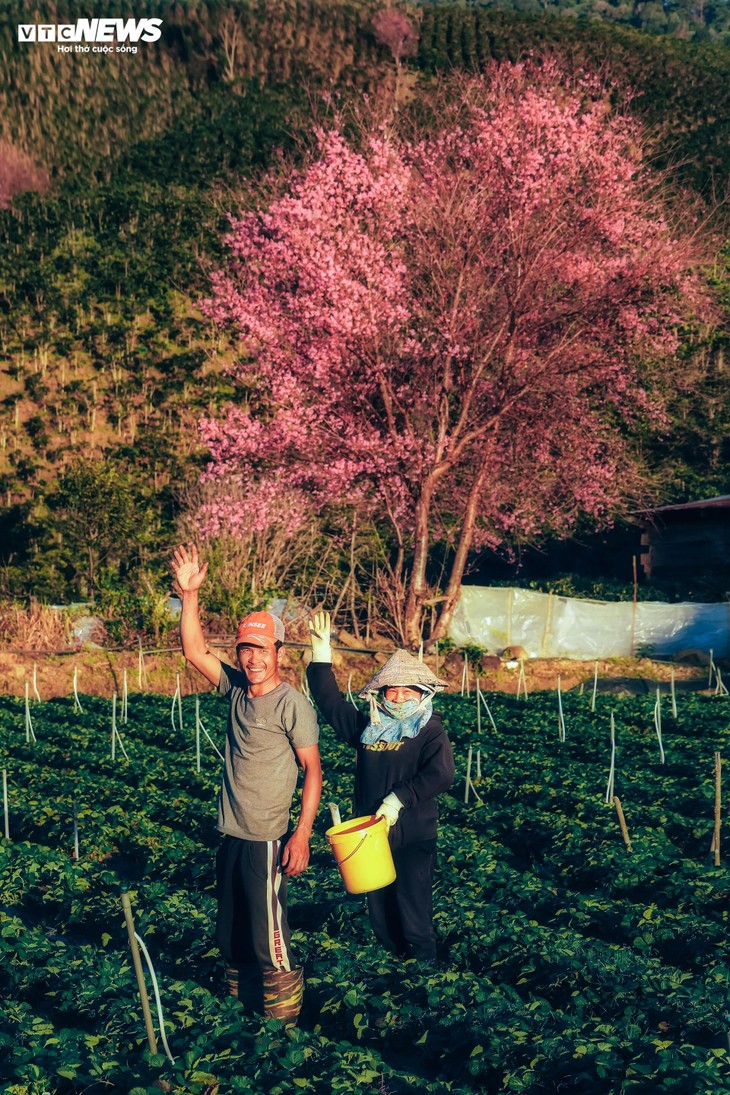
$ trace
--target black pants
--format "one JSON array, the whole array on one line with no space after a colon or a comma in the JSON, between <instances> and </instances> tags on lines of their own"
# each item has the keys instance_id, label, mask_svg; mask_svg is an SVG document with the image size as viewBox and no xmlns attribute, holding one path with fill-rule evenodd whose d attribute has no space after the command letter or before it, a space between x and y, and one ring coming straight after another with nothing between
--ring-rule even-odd
<instances>
[{"instance_id":1,"label":"black pants","mask_svg":"<svg viewBox=\"0 0 730 1095\"><path fill-rule=\"evenodd\" d=\"M390 886L368 893L368 905L371 924L378 940L388 949L397 954L423 961L436 961L436 937L433 922L433 904L432 897L433 877L436 858L436 840L432 839L408 845L392 852L397 878Z\"/></svg>"},{"instance_id":2,"label":"black pants","mask_svg":"<svg viewBox=\"0 0 730 1095\"><path fill-rule=\"evenodd\" d=\"M286 906L287 879L280 869L281 854L284 846L284 838L273 841L248 841L225 835L217 853L216 872L218 908L216 930L216 943L227 965L236 966L254 962L263 970L291 970L294 965L290 950L291 940Z\"/></svg>"}]
</instances>

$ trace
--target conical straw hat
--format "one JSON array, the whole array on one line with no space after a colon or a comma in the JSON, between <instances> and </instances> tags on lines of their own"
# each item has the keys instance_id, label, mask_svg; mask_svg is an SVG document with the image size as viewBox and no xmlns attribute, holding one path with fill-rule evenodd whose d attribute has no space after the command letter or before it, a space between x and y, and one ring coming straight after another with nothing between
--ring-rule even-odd
<instances>
[{"instance_id":1,"label":"conical straw hat","mask_svg":"<svg viewBox=\"0 0 730 1095\"><path fill-rule=\"evenodd\" d=\"M440 679L430 670L426 664L404 650L398 649L367 684L363 688L359 694L361 698L366 699L372 694L384 688L393 686L414 687L421 687L433 692L447 688L447 682Z\"/></svg>"}]
</instances>

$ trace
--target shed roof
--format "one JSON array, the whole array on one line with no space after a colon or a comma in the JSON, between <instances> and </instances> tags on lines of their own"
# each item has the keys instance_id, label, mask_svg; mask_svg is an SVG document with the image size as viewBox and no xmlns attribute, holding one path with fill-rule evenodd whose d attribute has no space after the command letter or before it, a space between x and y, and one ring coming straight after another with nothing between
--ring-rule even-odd
<instances>
[{"instance_id":1,"label":"shed roof","mask_svg":"<svg viewBox=\"0 0 730 1095\"><path fill-rule=\"evenodd\" d=\"M730 508L730 494L725 494L708 499L685 503L676 504L672 504L643 511L642 515L647 516L651 514L687 511L695 511L705 509L723 509Z\"/></svg>"}]
</instances>

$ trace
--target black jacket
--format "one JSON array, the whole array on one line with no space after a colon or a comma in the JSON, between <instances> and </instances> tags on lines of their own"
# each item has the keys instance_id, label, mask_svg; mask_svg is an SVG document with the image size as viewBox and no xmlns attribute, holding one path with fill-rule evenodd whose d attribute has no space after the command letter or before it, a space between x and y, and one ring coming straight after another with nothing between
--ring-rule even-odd
<instances>
[{"instance_id":1,"label":"black jacket","mask_svg":"<svg viewBox=\"0 0 730 1095\"><path fill-rule=\"evenodd\" d=\"M307 669L307 677L313 698L324 718L334 729L338 737L356 749L355 816L373 815L387 794L393 790L403 805L397 823L390 829L389 840L394 848L436 837L438 810L435 796L452 786L455 770L452 750L440 716L435 712L416 737L403 739L399 742L363 745L359 738L369 721L368 715L354 707L340 692L330 664L312 662Z\"/></svg>"}]
</instances>

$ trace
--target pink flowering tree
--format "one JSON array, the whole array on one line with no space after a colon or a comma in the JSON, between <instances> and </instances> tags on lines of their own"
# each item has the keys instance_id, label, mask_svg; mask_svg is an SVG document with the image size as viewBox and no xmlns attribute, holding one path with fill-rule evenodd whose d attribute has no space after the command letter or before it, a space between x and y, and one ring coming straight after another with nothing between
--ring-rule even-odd
<instances>
[{"instance_id":1,"label":"pink flowering tree","mask_svg":"<svg viewBox=\"0 0 730 1095\"><path fill-rule=\"evenodd\" d=\"M45 192L50 184L47 172L37 165L30 155L17 146L7 141L0 141L0 208L8 207L15 196L26 191L36 191Z\"/></svg>"},{"instance_id":2,"label":"pink flowering tree","mask_svg":"<svg viewBox=\"0 0 730 1095\"><path fill-rule=\"evenodd\" d=\"M667 375L685 317L703 306L696 242L670 222L642 156L641 132L626 114L610 110L605 86L585 75L572 78L548 60L541 65L503 65L461 85L427 133L374 125L350 140L337 128L319 132L317 151L269 207L236 218L229 234L230 261L214 275L206 312L238 338L242 400L201 427L212 458L205 477L221 483L217 506L200 515L206 531L265 528L268 522L285 522L293 532L313 513L337 512L340 522L371 520L390 529L394 552L390 566L403 591L400 640L417 645L429 618L431 641L446 635L470 553L572 532L580 520L606 523L639 488L642 472L629 439L632 423L662 414L656 375ZM429 562L438 545L448 565L438 586L429 581ZM244 485L232 503L227 484Z\"/></svg>"}]
</instances>

